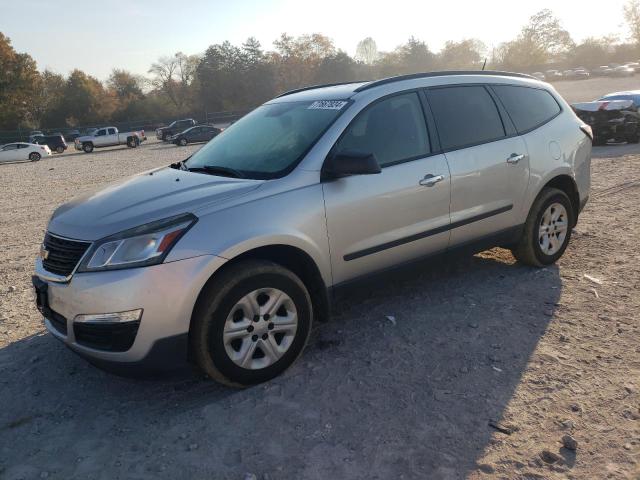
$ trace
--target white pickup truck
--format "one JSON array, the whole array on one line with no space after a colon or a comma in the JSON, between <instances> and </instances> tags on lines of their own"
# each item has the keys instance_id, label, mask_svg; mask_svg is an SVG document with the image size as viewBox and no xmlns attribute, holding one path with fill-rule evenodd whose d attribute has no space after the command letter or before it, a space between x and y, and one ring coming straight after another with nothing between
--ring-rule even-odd
<instances>
[{"instance_id":1,"label":"white pickup truck","mask_svg":"<svg viewBox=\"0 0 640 480\"><path fill-rule=\"evenodd\" d=\"M87 153L91 153L94 148L121 145L126 145L131 148L136 148L142 142L146 140L144 130L124 132L119 132L116 127L104 127L96 130L92 135L80 136L74 140L76 150L81 150Z\"/></svg>"}]
</instances>

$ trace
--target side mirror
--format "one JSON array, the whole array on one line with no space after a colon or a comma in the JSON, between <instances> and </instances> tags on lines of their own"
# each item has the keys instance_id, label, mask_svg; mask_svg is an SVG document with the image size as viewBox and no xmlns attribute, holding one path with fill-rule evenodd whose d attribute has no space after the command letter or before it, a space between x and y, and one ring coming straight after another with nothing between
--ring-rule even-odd
<instances>
[{"instance_id":1,"label":"side mirror","mask_svg":"<svg viewBox=\"0 0 640 480\"><path fill-rule=\"evenodd\" d=\"M379 164L373 153L369 153L356 151L343 151L329 156L325 161L322 172L322 179L333 179L353 175L359 175L378 174L382 172Z\"/></svg>"}]
</instances>

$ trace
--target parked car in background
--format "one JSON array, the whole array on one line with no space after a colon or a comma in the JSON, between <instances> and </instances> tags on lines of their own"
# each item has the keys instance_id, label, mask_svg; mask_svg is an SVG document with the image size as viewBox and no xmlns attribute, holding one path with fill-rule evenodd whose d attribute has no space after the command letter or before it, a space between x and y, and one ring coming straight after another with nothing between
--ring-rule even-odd
<instances>
[{"instance_id":1,"label":"parked car in background","mask_svg":"<svg viewBox=\"0 0 640 480\"><path fill-rule=\"evenodd\" d=\"M22 142L16 142L0 146L0 162L31 161L38 161L44 156L50 156L52 153L48 146L44 145L33 144Z\"/></svg>"},{"instance_id":2,"label":"parked car in background","mask_svg":"<svg viewBox=\"0 0 640 480\"><path fill-rule=\"evenodd\" d=\"M44 134L40 132L41 133L35 133L31 132L28 138L28 143L32 143L30 144L36 143L38 139L40 139L44 137Z\"/></svg>"},{"instance_id":3,"label":"parked car in background","mask_svg":"<svg viewBox=\"0 0 640 480\"><path fill-rule=\"evenodd\" d=\"M635 143L640 142L640 116L637 105L630 99L615 99L605 98L598 101L571 104L579 119L591 126L594 137L593 145L604 145L609 141Z\"/></svg>"},{"instance_id":4,"label":"parked car in background","mask_svg":"<svg viewBox=\"0 0 640 480\"><path fill-rule=\"evenodd\" d=\"M58 153L63 153L68 147L63 135L61 134L55 134L53 135L48 135L39 137L32 143L36 143L40 145L47 145L51 151Z\"/></svg>"},{"instance_id":5,"label":"parked car in background","mask_svg":"<svg viewBox=\"0 0 640 480\"><path fill-rule=\"evenodd\" d=\"M576 80L577 79L585 80L591 77L590 72L586 69L582 67L573 70L573 76Z\"/></svg>"},{"instance_id":6,"label":"parked car in background","mask_svg":"<svg viewBox=\"0 0 640 480\"><path fill-rule=\"evenodd\" d=\"M612 69L611 75L617 77L630 77L635 75L635 69L627 66L622 65L616 67Z\"/></svg>"},{"instance_id":7,"label":"parked car in background","mask_svg":"<svg viewBox=\"0 0 640 480\"><path fill-rule=\"evenodd\" d=\"M545 81L546 79L546 77L544 73L542 72L535 72L531 75L538 79L542 81Z\"/></svg>"},{"instance_id":8,"label":"parked car in background","mask_svg":"<svg viewBox=\"0 0 640 480\"><path fill-rule=\"evenodd\" d=\"M72 142L81 135L80 131L76 129L66 132L68 133L65 136L65 140L71 142Z\"/></svg>"},{"instance_id":9,"label":"parked car in background","mask_svg":"<svg viewBox=\"0 0 640 480\"><path fill-rule=\"evenodd\" d=\"M156 131L156 136L158 140L167 141L170 137L179 133L185 130L190 127L194 126L198 123L193 119L190 118L188 119L177 120L173 122L169 126L158 128Z\"/></svg>"},{"instance_id":10,"label":"parked car in background","mask_svg":"<svg viewBox=\"0 0 640 480\"><path fill-rule=\"evenodd\" d=\"M190 143L207 142L219 134L222 130L216 127L208 125L195 125L178 134L173 136L168 140L175 145L185 146Z\"/></svg>"},{"instance_id":11,"label":"parked car in background","mask_svg":"<svg viewBox=\"0 0 640 480\"><path fill-rule=\"evenodd\" d=\"M76 138L74 142L76 150L81 150L86 153L90 153L96 148L120 145L126 145L131 148L135 148L141 144L146 138L143 131L139 131L119 132L116 127L111 126L97 129L93 135L83 136Z\"/></svg>"},{"instance_id":12,"label":"parked car in background","mask_svg":"<svg viewBox=\"0 0 640 480\"><path fill-rule=\"evenodd\" d=\"M550 81L559 80L563 78L563 74L559 70L555 70L554 69L550 70L546 70L545 74L547 81Z\"/></svg>"},{"instance_id":13,"label":"parked car in background","mask_svg":"<svg viewBox=\"0 0 640 480\"><path fill-rule=\"evenodd\" d=\"M77 198L55 210L49 222L33 277L37 304L49 333L92 363L124 373L175 368L191 359L210 377L231 386L246 386L270 380L288 368L302 352L314 323L329 316L331 292L337 287L399 265L447 252L480 251L498 245L509 247L520 263L540 268L554 263L563 255L590 192L591 131L552 87L528 75L476 71L406 75L370 82L310 87L281 94L245 116L184 161L124 179L99 192ZM539 275L541 288L550 283Z\"/></svg>"},{"instance_id":14,"label":"parked car in background","mask_svg":"<svg viewBox=\"0 0 640 480\"><path fill-rule=\"evenodd\" d=\"M613 92L605 95L597 100L600 101L623 100L631 100L636 108L640 108L640 90L631 90L629 91L625 91Z\"/></svg>"}]
</instances>

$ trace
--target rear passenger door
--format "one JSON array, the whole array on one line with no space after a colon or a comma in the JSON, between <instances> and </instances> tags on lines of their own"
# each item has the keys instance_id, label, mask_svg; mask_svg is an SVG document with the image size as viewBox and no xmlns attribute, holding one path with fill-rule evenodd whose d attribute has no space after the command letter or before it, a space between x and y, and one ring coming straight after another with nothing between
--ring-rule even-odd
<instances>
[{"instance_id":1,"label":"rear passenger door","mask_svg":"<svg viewBox=\"0 0 640 480\"><path fill-rule=\"evenodd\" d=\"M437 153L426 127L425 114L418 92L405 92L378 100L361 111L346 129L331 152L352 151L374 154L381 167L381 174L355 175L326 181L323 186L333 277L335 283L340 283L368 273L446 249L448 242L450 187L449 171L444 155Z\"/></svg>"},{"instance_id":2,"label":"rear passenger door","mask_svg":"<svg viewBox=\"0 0 640 480\"><path fill-rule=\"evenodd\" d=\"M451 247L499 233L508 233L509 229L522 223L521 212L529 179L529 158L525 143L517 134L503 107L488 88L482 85L458 85L428 89L427 96L435 119L442 148L445 153L451 173Z\"/></svg>"}]
</instances>

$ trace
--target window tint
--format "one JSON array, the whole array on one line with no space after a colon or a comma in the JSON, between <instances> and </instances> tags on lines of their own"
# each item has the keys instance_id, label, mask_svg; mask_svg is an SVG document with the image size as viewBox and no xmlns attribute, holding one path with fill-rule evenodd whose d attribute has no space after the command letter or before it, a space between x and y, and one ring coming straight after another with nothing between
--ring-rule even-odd
<instances>
[{"instance_id":1,"label":"window tint","mask_svg":"<svg viewBox=\"0 0 640 480\"><path fill-rule=\"evenodd\" d=\"M109 128L108 130L108 134L111 135L115 134L116 132L115 128Z\"/></svg>"},{"instance_id":2,"label":"window tint","mask_svg":"<svg viewBox=\"0 0 640 480\"><path fill-rule=\"evenodd\" d=\"M362 112L348 128L337 147L337 152L354 151L366 153L373 153L381 166L392 164L400 161L425 155L429 153L430 149L425 121L420 102L416 92L394 96L376 103Z\"/></svg>"},{"instance_id":3,"label":"window tint","mask_svg":"<svg viewBox=\"0 0 640 480\"><path fill-rule=\"evenodd\" d=\"M558 104L551 94L544 90L525 87L501 85L496 85L492 87L504 105L515 126L519 134L534 128L544 123L552 118L560 112L560 108Z\"/></svg>"},{"instance_id":4,"label":"window tint","mask_svg":"<svg viewBox=\"0 0 640 480\"><path fill-rule=\"evenodd\" d=\"M11 144L3 147L3 151L5 151L17 149L17 144Z\"/></svg>"},{"instance_id":5,"label":"window tint","mask_svg":"<svg viewBox=\"0 0 640 480\"><path fill-rule=\"evenodd\" d=\"M496 106L491 96L483 86L461 86L432 89L427 91L428 100L434 115L441 143L443 149L452 149L495 140L505 136L504 128Z\"/></svg>"},{"instance_id":6,"label":"window tint","mask_svg":"<svg viewBox=\"0 0 640 480\"><path fill-rule=\"evenodd\" d=\"M95 136L102 136L106 135L106 130L102 129L97 131L96 130Z\"/></svg>"}]
</instances>

